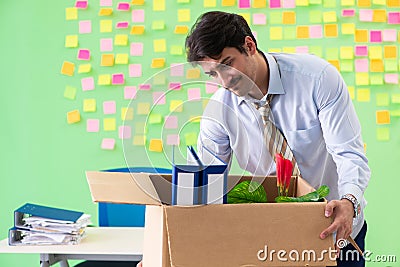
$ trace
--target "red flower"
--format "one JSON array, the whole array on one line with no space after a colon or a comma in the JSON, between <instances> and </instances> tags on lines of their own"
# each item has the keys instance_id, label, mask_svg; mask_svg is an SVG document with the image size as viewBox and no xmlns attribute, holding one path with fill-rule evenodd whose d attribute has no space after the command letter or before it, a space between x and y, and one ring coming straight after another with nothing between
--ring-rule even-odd
<instances>
[{"instance_id":1,"label":"red flower","mask_svg":"<svg viewBox=\"0 0 400 267\"><path fill-rule=\"evenodd\" d=\"M278 192L279 196L283 195L284 191L286 196L288 193L288 189L290 185L290 182L293 171L293 165L291 161L287 159L285 159L282 155L277 153L276 155L275 153L276 160L276 164L277 182Z\"/></svg>"}]
</instances>

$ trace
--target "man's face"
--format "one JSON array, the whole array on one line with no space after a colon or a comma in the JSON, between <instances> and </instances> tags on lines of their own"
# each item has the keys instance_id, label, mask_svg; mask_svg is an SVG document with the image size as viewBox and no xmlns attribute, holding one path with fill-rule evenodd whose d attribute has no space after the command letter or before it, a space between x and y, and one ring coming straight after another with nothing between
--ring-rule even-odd
<instances>
[{"instance_id":1,"label":"man's face","mask_svg":"<svg viewBox=\"0 0 400 267\"><path fill-rule=\"evenodd\" d=\"M213 59L208 57L204 58L202 62L199 62L205 73L207 74L217 83L238 96L244 97L248 96L252 96L252 92L257 89L257 87L254 82L256 74L256 69L254 60L252 56L247 54L241 53L238 49L230 47L223 48L223 50L219 59Z\"/></svg>"}]
</instances>

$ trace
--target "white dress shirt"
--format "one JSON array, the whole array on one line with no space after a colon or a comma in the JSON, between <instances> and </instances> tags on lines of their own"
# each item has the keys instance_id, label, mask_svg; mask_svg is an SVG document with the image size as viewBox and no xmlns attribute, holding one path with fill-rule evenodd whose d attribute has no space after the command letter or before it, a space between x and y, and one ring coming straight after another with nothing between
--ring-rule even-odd
<instances>
[{"instance_id":1,"label":"white dress shirt","mask_svg":"<svg viewBox=\"0 0 400 267\"><path fill-rule=\"evenodd\" d=\"M303 178L316 188L324 184L329 186L330 190L328 200L338 199L345 194L352 194L358 199L363 210L366 204L364 193L370 177L370 171L364 151L364 146L361 136L361 128L345 83L335 67L323 60L313 55L305 55L272 53L265 55L268 63L270 75L268 94L275 94L271 104L271 110L275 125L281 130L294 154ZM237 160L240 167L256 175L264 176L275 173L275 164L264 141L263 130L264 126L260 115L249 100L235 95L224 88L220 88L212 97L204 112L200 127L198 149L200 156L203 145L215 152L222 160L229 162L233 153ZM365 214L361 212L360 216L354 221L352 238L358 234L363 224Z\"/></svg>"}]
</instances>

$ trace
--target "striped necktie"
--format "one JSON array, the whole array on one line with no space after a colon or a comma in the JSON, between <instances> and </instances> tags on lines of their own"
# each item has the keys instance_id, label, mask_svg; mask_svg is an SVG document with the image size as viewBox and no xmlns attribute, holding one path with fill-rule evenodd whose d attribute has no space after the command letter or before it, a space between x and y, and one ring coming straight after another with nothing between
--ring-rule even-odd
<instances>
[{"instance_id":1,"label":"striped necktie","mask_svg":"<svg viewBox=\"0 0 400 267\"><path fill-rule=\"evenodd\" d=\"M259 111L262 117L264 124L264 135L267 147L273 159L275 160L275 154L280 153L283 157L292 161L293 166L293 175L300 175L300 171L292 151L287 143L286 139L281 132L270 119L270 103L274 95L268 95L266 103L262 106L257 103L254 103L255 108Z\"/></svg>"}]
</instances>

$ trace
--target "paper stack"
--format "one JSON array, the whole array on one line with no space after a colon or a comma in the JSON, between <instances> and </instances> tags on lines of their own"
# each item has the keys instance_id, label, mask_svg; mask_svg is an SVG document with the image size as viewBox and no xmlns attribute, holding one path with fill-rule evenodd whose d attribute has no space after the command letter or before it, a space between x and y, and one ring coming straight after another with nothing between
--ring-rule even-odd
<instances>
[{"instance_id":1,"label":"paper stack","mask_svg":"<svg viewBox=\"0 0 400 267\"><path fill-rule=\"evenodd\" d=\"M85 235L85 229L90 223L90 215L81 212L50 207L27 203L14 212L14 227L9 230L9 245L51 245L74 244L78 244Z\"/></svg>"}]
</instances>

